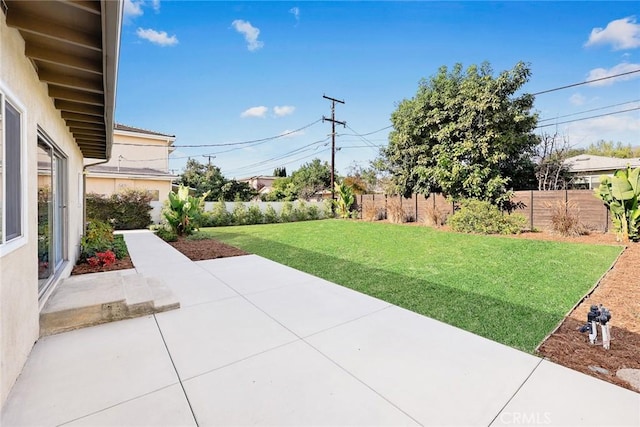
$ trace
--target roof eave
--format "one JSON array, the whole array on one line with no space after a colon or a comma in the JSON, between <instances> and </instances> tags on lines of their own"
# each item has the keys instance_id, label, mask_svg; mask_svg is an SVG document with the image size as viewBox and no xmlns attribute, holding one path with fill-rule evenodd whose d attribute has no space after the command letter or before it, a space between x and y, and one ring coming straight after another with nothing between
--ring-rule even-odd
<instances>
[{"instance_id":1,"label":"roof eave","mask_svg":"<svg viewBox=\"0 0 640 427\"><path fill-rule=\"evenodd\" d=\"M121 1L117 1L101 0L102 14L103 62L103 74L105 105L105 115L104 115L106 134L106 141L105 156L108 161L111 157L113 142L113 131L115 123L115 112L118 66L123 9Z\"/></svg>"}]
</instances>

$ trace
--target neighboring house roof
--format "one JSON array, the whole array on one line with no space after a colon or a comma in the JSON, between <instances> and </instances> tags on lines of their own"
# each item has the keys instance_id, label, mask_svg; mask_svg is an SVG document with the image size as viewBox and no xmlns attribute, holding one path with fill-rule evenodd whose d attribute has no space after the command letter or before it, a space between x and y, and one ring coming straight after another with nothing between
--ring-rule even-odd
<instances>
[{"instance_id":1,"label":"neighboring house roof","mask_svg":"<svg viewBox=\"0 0 640 427\"><path fill-rule=\"evenodd\" d=\"M142 168L122 167L98 165L96 166L92 166L87 168L91 175L111 175L136 176L162 178L170 179L171 180L177 178L177 176L160 170L148 168Z\"/></svg>"},{"instance_id":2,"label":"neighboring house roof","mask_svg":"<svg viewBox=\"0 0 640 427\"><path fill-rule=\"evenodd\" d=\"M114 129L114 130L132 132L146 134L156 136L161 136L171 138L175 138L175 135L166 134L158 132L126 125L118 123L116 123Z\"/></svg>"},{"instance_id":3,"label":"neighboring house roof","mask_svg":"<svg viewBox=\"0 0 640 427\"><path fill-rule=\"evenodd\" d=\"M616 158L586 154L582 154L567 159L563 162L569 167L570 172L576 173L581 172L592 172L609 171L626 168L629 164L632 168L640 167L640 158Z\"/></svg>"},{"instance_id":4,"label":"neighboring house roof","mask_svg":"<svg viewBox=\"0 0 640 427\"><path fill-rule=\"evenodd\" d=\"M37 1L3 0L0 5L6 8L6 23L19 31L25 42L25 56L32 62L41 82L47 84L49 94L85 158L110 159L112 145L116 88L123 2L106 0L96 1Z\"/></svg>"}]
</instances>

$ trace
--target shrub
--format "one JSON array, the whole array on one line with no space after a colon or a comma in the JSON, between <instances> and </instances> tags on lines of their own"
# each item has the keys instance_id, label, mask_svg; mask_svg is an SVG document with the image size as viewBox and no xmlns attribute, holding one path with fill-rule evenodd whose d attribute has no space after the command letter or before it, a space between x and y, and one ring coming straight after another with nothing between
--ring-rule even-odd
<instances>
[{"instance_id":1,"label":"shrub","mask_svg":"<svg viewBox=\"0 0 640 427\"><path fill-rule=\"evenodd\" d=\"M545 207L551 210L551 222L553 231L563 236L576 236L588 234L588 229L579 221L579 207L575 202L571 202L555 201L556 202L546 204Z\"/></svg>"},{"instance_id":2,"label":"shrub","mask_svg":"<svg viewBox=\"0 0 640 427\"><path fill-rule=\"evenodd\" d=\"M333 201L330 199L325 199L323 202L323 217L326 218L334 218L333 205Z\"/></svg>"},{"instance_id":3,"label":"shrub","mask_svg":"<svg viewBox=\"0 0 640 427\"><path fill-rule=\"evenodd\" d=\"M233 220L233 224L238 225L244 225L248 224L248 214L247 209L244 203L240 201L236 201L234 205L233 214L232 212Z\"/></svg>"},{"instance_id":4,"label":"shrub","mask_svg":"<svg viewBox=\"0 0 640 427\"><path fill-rule=\"evenodd\" d=\"M355 196L352 188L344 183L339 184L337 182L335 185L335 191L337 195L337 199L335 202L336 212L341 218L345 219L351 217L351 212L352 206L355 202Z\"/></svg>"},{"instance_id":5,"label":"shrub","mask_svg":"<svg viewBox=\"0 0 640 427\"><path fill-rule=\"evenodd\" d=\"M189 235L195 230L199 228L199 223L200 217L203 211L204 201L208 194L208 192L197 198L190 195L188 187L180 185L177 193L170 191L168 203L163 212L163 214L169 225L177 235Z\"/></svg>"},{"instance_id":6,"label":"shrub","mask_svg":"<svg viewBox=\"0 0 640 427\"><path fill-rule=\"evenodd\" d=\"M507 215L503 213L494 205L489 202L472 199L465 199L460 202L460 208L456 213L449 217L447 222L454 231L470 233L493 234L515 234L520 232L525 228L527 221L523 215L517 214Z\"/></svg>"},{"instance_id":7,"label":"shrub","mask_svg":"<svg viewBox=\"0 0 640 427\"><path fill-rule=\"evenodd\" d=\"M277 213L271 204L268 204L265 210L264 215L264 219L265 223L275 223L279 222L279 217Z\"/></svg>"},{"instance_id":8,"label":"shrub","mask_svg":"<svg viewBox=\"0 0 640 427\"><path fill-rule=\"evenodd\" d=\"M395 196L388 199L387 204L387 218L390 222L395 223L403 223L408 221L408 216L405 210L402 205L400 196Z\"/></svg>"},{"instance_id":9,"label":"shrub","mask_svg":"<svg viewBox=\"0 0 640 427\"><path fill-rule=\"evenodd\" d=\"M251 204L248 209L247 212L247 223L250 224L260 224L264 223L264 216L259 206L255 204Z\"/></svg>"},{"instance_id":10,"label":"shrub","mask_svg":"<svg viewBox=\"0 0 640 427\"><path fill-rule=\"evenodd\" d=\"M364 200L362 204L362 219L366 221L372 221L381 220L385 218L384 208L377 207L374 200Z\"/></svg>"},{"instance_id":11,"label":"shrub","mask_svg":"<svg viewBox=\"0 0 640 427\"><path fill-rule=\"evenodd\" d=\"M112 249L117 259L123 259L129 255L127 247L123 235L114 235L113 246L112 244Z\"/></svg>"},{"instance_id":12,"label":"shrub","mask_svg":"<svg viewBox=\"0 0 640 427\"><path fill-rule=\"evenodd\" d=\"M309 220L319 220L321 217L321 212L317 205L313 204L315 205L310 205L307 210Z\"/></svg>"},{"instance_id":13,"label":"shrub","mask_svg":"<svg viewBox=\"0 0 640 427\"><path fill-rule=\"evenodd\" d=\"M98 252L103 252L112 249L114 240L113 227L105 221L94 219L89 220L85 234L81 239L81 253L80 257L82 261L84 261L93 256Z\"/></svg>"},{"instance_id":14,"label":"shrub","mask_svg":"<svg viewBox=\"0 0 640 427\"><path fill-rule=\"evenodd\" d=\"M218 225L216 219L217 221L217 219L213 213L214 212L203 212L200 216L200 227L214 227Z\"/></svg>"},{"instance_id":15,"label":"shrub","mask_svg":"<svg viewBox=\"0 0 640 427\"><path fill-rule=\"evenodd\" d=\"M304 221L309 220L308 206L307 205L304 201L305 200L299 200L297 204L294 208L293 210L293 214L295 218L295 221Z\"/></svg>"},{"instance_id":16,"label":"shrub","mask_svg":"<svg viewBox=\"0 0 640 427\"><path fill-rule=\"evenodd\" d=\"M178 240L178 235L170 228L165 227L161 227L157 229L156 234L159 237L163 240L167 242L174 242Z\"/></svg>"},{"instance_id":17,"label":"shrub","mask_svg":"<svg viewBox=\"0 0 640 427\"><path fill-rule=\"evenodd\" d=\"M226 204L222 198L215 203L213 207L212 214L214 218L214 226L227 226L233 224L233 215L227 211Z\"/></svg>"},{"instance_id":18,"label":"shrub","mask_svg":"<svg viewBox=\"0 0 640 427\"><path fill-rule=\"evenodd\" d=\"M291 222L295 221L295 216L293 210L293 204L289 201L285 201L282 206L281 213L280 211L280 216L281 222Z\"/></svg>"},{"instance_id":19,"label":"shrub","mask_svg":"<svg viewBox=\"0 0 640 427\"><path fill-rule=\"evenodd\" d=\"M447 216L446 213L442 212L438 207L433 207L431 206L426 209L424 221L426 225L432 226L439 227L445 224Z\"/></svg>"},{"instance_id":20,"label":"shrub","mask_svg":"<svg viewBox=\"0 0 640 427\"><path fill-rule=\"evenodd\" d=\"M147 228L152 222L150 212L152 208L150 204L152 196L147 190L128 189L114 194L108 197L93 193L87 195L87 201L86 208L88 217L97 219L111 223L116 230L139 229Z\"/></svg>"}]
</instances>

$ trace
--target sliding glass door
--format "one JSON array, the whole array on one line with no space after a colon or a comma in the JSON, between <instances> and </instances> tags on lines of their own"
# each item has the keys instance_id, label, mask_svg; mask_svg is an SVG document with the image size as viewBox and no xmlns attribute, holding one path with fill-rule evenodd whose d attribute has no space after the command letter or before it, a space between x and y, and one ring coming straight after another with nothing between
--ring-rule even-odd
<instances>
[{"instance_id":1,"label":"sliding glass door","mask_svg":"<svg viewBox=\"0 0 640 427\"><path fill-rule=\"evenodd\" d=\"M38 289L40 297L44 293L61 266L65 258L65 203L66 195L65 174L66 160L45 138L39 138L38 143Z\"/></svg>"}]
</instances>

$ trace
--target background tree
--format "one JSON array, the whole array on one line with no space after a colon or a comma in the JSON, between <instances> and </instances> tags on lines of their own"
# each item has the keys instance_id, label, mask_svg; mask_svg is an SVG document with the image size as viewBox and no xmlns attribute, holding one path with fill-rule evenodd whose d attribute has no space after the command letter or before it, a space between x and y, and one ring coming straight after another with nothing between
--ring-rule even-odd
<instances>
[{"instance_id":1,"label":"background tree","mask_svg":"<svg viewBox=\"0 0 640 427\"><path fill-rule=\"evenodd\" d=\"M264 201L293 201L297 199L297 194L295 186L292 181L292 177L280 177L275 180L272 184L271 191L267 193L264 197Z\"/></svg>"},{"instance_id":2,"label":"background tree","mask_svg":"<svg viewBox=\"0 0 640 427\"><path fill-rule=\"evenodd\" d=\"M222 196L225 201L243 201L245 202L250 201L257 195L257 191L251 187L247 182L241 182L234 180L227 180L221 189Z\"/></svg>"},{"instance_id":3,"label":"background tree","mask_svg":"<svg viewBox=\"0 0 640 427\"><path fill-rule=\"evenodd\" d=\"M279 167L274 169L273 174L274 177L285 177L287 176L286 167Z\"/></svg>"},{"instance_id":4,"label":"background tree","mask_svg":"<svg viewBox=\"0 0 640 427\"><path fill-rule=\"evenodd\" d=\"M627 158L640 157L640 147L633 147L629 144L624 145L622 142L617 142L600 140L595 143L590 144L585 151L586 154L596 155L608 157Z\"/></svg>"},{"instance_id":5,"label":"background tree","mask_svg":"<svg viewBox=\"0 0 640 427\"><path fill-rule=\"evenodd\" d=\"M539 143L535 148L534 159L536 163L535 174L538 183L537 189L542 191L553 190L559 190L567 188L572 178L565 160L571 156L573 152L566 137L560 137L556 132L554 135L543 133L539 137Z\"/></svg>"},{"instance_id":6,"label":"background tree","mask_svg":"<svg viewBox=\"0 0 640 427\"><path fill-rule=\"evenodd\" d=\"M391 118L394 128L389 137L389 144L383 151L395 183L405 197L415 192L427 195L437 190L455 198L474 198L500 204L507 202L509 198L508 191L511 187L513 162L521 161L525 153L529 152L538 142L532 132L536 125L537 116L531 112L534 98L530 94L514 95L530 78L530 68L520 61L512 70L502 72L495 78L489 64L485 63L480 67L472 65L464 73L461 64L456 64L450 72L445 66L432 78L421 81L416 95L412 98L401 101Z\"/></svg>"},{"instance_id":7,"label":"background tree","mask_svg":"<svg viewBox=\"0 0 640 427\"><path fill-rule=\"evenodd\" d=\"M209 192L205 200L210 201L214 201L219 200L222 195L222 188L226 181L219 168L211 164L203 164L194 159L189 159L182 173L177 180L178 184L195 189L196 198L208 192Z\"/></svg>"},{"instance_id":8,"label":"background tree","mask_svg":"<svg viewBox=\"0 0 640 427\"><path fill-rule=\"evenodd\" d=\"M375 192L378 179L376 170L371 166L367 168L364 168L354 161L347 169L347 176L343 178L343 183L350 187L355 194L370 194Z\"/></svg>"},{"instance_id":9,"label":"background tree","mask_svg":"<svg viewBox=\"0 0 640 427\"><path fill-rule=\"evenodd\" d=\"M308 199L325 190L330 188L331 178L331 171L330 166L327 161L323 162L317 158L303 165L298 169L292 173L291 178L297 194L298 198L303 199Z\"/></svg>"}]
</instances>

